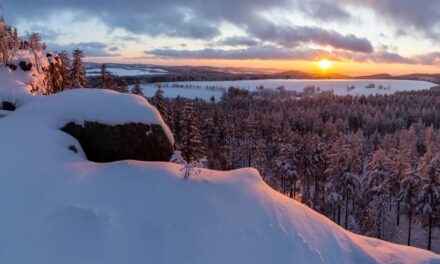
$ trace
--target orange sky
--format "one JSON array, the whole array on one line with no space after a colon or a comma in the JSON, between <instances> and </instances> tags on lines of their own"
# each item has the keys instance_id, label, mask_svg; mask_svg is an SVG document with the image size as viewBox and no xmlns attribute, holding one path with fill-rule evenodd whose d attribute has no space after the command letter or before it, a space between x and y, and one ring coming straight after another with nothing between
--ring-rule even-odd
<instances>
[{"instance_id":1,"label":"orange sky","mask_svg":"<svg viewBox=\"0 0 440 264\"><path fill-rule=\"evenodd\" d=\"M140 63L160 65L180 65L203 66L226 67L241 67L278 69L282 71L294 70L308 72L324 72L316 63L315 61L283 61L261 60L224 60L202 59L138 59L116 58L88 58L87 61L102 62L131 63ZM393 75L401 75L413 73L440 73L439 67L435 65L400 64L391 64L349 62L333 62L333 65L325 72L332 73L336 73L354 76L385 73Z\"/></svg>"}]
</instances>

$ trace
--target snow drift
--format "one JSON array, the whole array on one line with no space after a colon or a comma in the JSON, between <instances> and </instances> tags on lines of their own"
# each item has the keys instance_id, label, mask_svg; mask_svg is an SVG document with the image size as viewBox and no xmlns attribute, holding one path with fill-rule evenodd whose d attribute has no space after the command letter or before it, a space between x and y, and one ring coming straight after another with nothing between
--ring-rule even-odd
<instances>
[{"instance_id":1,"label":"snow drift","mask_svg":"<svg viewBox=\"0 0 440 264\"><path fill-rule=\"evenodd\" d=\"M440 263L440 256L424 250L396 245L370 238L358 236L344 230L325 217L273 190L263 182L257 171L250 169L223 172L203 170L185 182L181 165L163 162L146 162L124 161L100 164L87 161L78 142L74 138L59 130L60 126L71 121L80 122L91 119L111 124L117 124L142 120L162 125L167 129L157 111L141 97L98 90L79 89L44 97L34 95L13 112L2 111L6 116L0 119L0 161L0 263L193 263L403 263ZM78 154L68 149L72 145L79 149Z\"/></svg>"}]
</instances>

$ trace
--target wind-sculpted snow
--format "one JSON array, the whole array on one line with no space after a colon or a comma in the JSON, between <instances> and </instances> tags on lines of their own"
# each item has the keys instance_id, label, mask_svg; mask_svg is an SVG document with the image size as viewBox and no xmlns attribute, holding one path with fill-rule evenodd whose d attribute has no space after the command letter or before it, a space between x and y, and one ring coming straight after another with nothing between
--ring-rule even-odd
<instances>
[{"instance_id":1,"label":"wind-sculpted snow","mask_svg":"<svg viewBox=\"0 0 440 264\"><path fill-rule=\"evenodd\" d=\"M227 172L204 170L185 181L181 165L171 163L123 161L99 164L87 161L77 141L59 130L59 125L69 120L78 122L94 119L111 123L131 122L140 119L163 124L160 117L142 98L105 91L81 89L44 97L37 97L0 120L0 213L0 263L106 263L253 263L440 263L440 256L424 250L396 245L346 232L327 218L278 193L265 184L255 169L244 169ZM79 149L78 154L68 149L72 145Z\"/></svg>"}]
</instances>

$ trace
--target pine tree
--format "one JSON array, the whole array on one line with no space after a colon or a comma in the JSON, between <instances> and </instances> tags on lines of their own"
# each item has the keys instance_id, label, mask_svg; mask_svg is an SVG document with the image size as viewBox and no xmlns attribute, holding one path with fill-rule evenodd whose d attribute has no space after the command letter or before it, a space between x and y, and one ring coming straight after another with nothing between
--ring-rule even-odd
<instances>
[{"instance_id":1,"label":"pine tree","mask_svg":"<svg viewBox=\"0 0 440 264\"><path fill-rule=\"evenodd\" d=\"M379 239L383 238L384 226L388 219L387 215L389 203L389 198L388 200L390 189L389 181L390 175L389 164L388 159L384 150L380 148L375 151L368 166L368 171L366 179L365 190L368 201L367 217L370 223L374 223L375 228Z\"/></svg>"},{"instance_id":2,"label":"pine tree","mask_svg":"<svg viewBox=\"0 0 440 264\"><path fill-rule=\"evenodd\" d=\"M192 102L188 102L185 106L183 110L182 125L182 142L180 145L180 150L184 159L189 163L198 161L202 159L205 155L205 151L202 143L201 136L198 126L197 117Z\"/></svg>"},{"instance_id":3,"label":"pine tree","mask_svg":"<svg viewBox=\"0 0 440 264\"><path fill-rule=\"evenodd\" d=\"M43 44L41 42L41 38L39 34L39 33L32 32L28 40L30 49L34 50L35 51L42 51L43 49Z\"/></svg>"},{"instance_id":4,"label":"pine tree","mask_svg":"<svg viewBox=\"0 0 440 264\"><path fill-rule=\"evenodd\" d=\"M129 85L127 80L125 79L123 79L120 84L117 90L121 93L129 93L129 89L128 88Z\"/></svg>"},{"instance_id":5,"label":"pine tree","mask_svg":"<svg viewBox=\"0 0 440 264\"><path fill-rule=\"evenodd\" d=\"M68 51L63 50L59 55L61 62L61 76L63 81L62 84L62 90L71 88L72 87L71 84L70 74L69 74L71 70L71 61L68 53L66 52Z\"/></svg>"},{"instance_id":6,"label":"pine tree","mask_svg":"<svg viewBox=\"0 0 440 264\"><path fill-rule=\"evenodd\" d=\"M152 104L160 113L165 122L169 125L172 123L171 117L169 112L168 105L167 101L163 94L163 91L160 86L159 86L153 98L152 99Z\"/></svg>"},{"instance_id":7,"label":"pine tree","mask_svg":"<svg viewBox=\"0 0 440 264\"><path fill-rule=\"evenodd\" d=\"M14 57L16 52L21 46L21 40L18 35L17 30L13 28L5 23L2 17L0 17L0 61L6 63Z\"/></svg>"},{"instance_id":8,"label":"pine tree","mask_svg":"<svg viewBox=\"0 0 440 264\"><path fill-rule=\"evenodd\" d=\"M401 181L401 189L398 196L399 201L401 201L402 208L405 209L408 217L408 234L407 245L409 246L411 243L411 235L413 218L417 208L419 200L418 197L419 191L420 193L421 178L417 170L411 167L405 170L404 175Z\"/></svg>"},{"instance_id":9,"label":"pine tree","mask_svg":"<svg viewBox=\"0 0 440 264\"><path fill-rule=\"evenodd\" d=\"M280 181L282 194L286 194L288 192L290 197L294 198L296 195L296 184L299 179L297 167L299 163L296 156L296 150L294 146L289 142L289 138L286 138L279 146L279 151L275 160L275 165L277 177Z\"/></svg>"},{"instance_id":10,"label":"pine tree","mask_svg":"<svg viewBox=\"0 0 440 264\"><path fill-rule=\"evenodd\" d=\"M107 69L107 65L102 63L100 75L101 79L101 85L98 87L111 90L115 90L116 86L116 84L113 78L110 73Z\"/></svg>"},{"instance_id":11,"label":"pine tree","mask_svg":"<svg viewBox=\"0 0 440 264\"><path fill-rule=\"evenodd\" d=\"M354 193L354 189L357 184L358 180L355 172L351 171L350 168L353 164L353 157L349 142L345 139L341 137L339 139L332 143L328 153L329 161L329 165L325 173L328 175L328 182L327 187L329 195L329 200L331 207L335 210L337 209L337 218L335 217L339 225L340 223L342 202L346 200L347 211L348 209L348 195L350 192ZM336 215L336 212L333 214Z\"/></svg>"},{"instance_id":12,"label":"pine tree","mask_svg":"<svg viewBox=\"0 0 440 264\"><path fill-rule=\"evenodd\" d=\"M425 139L426 153L422 158L419 167L419 172L421 176L421 187L419 197L420 203L418 207L420 213L428 218L428 250L431 250L432 234L432 219L436 216L440 216L440 154L437 154L439 150L438 144L434 134L433 127L431 126L426 130Z\"/></svg>"},{"instance_id":13,"label":"pine tree","mask_svg":"<svg viewBox=\"0 0 440 264\"><path fill-rule=\"evenodd\" d=\"M135 84L131 90L131 93L134 94L142 96L144 96L144 94L141 87L140 82L140 81L138 78L135 83Z\"/></svg>"},{"instance_id":14,"label":"pine tree","mask_svg":"<svg viewBox=\"0 0 440 264\"><path fill-rule=\"evenodd\" d=\"M45 76L46 74L45 82L46 86L42 93L46 95L55 93L59 92L63 90L63 75L62 77L63 71L62 60L58 57L54 57L56 58L52 59L49 65L45 70ZM51 54L51 58L55 56Z\"/></svg>"},{"instance_id":15,"label":"pine tree","mask_svg":"<svg viewBox=\"0 0 440 264\"><path fill-rule=\"evenodd\" d=\"M72 88L86 88L90 87L90 85L86 75L86 72L83 67L82 62L84 55L83 56L83 51L79 49L75 49L72 54L73 56L73 60L71 68L70 77L71 84Z\"/></svg>"}]
</instances>

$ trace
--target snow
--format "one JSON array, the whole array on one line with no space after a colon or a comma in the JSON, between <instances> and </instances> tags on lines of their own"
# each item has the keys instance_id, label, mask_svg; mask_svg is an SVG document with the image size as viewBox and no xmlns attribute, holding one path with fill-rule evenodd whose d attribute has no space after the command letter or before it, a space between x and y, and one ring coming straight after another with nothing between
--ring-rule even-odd
<instances>
[{"instance_id":1,"label":"snow","mask_svg":"<svg viewBox=\"0 0 440 264\"><path fill-rule=\"evenodd\" d=\"M207 101L213 96L218 102L221 98L224 92L216 90L210 90L203 88L197 88L175 87L161 87L164 93L164 96L168 98L175 98L179 96L185 98L194 99L199 98ZM153 97L157 89L157 85L152 84L150 85L142 85L143 92L146 97ZM130 88L131 89L132 85Z\"/></svg>"},{"instance_id":2,"label":"snow","mask_svg":"<svg viewBox=\"0 0 440 264\"><path fill-rule=\"evenodd\" d=\"M163 120L158 111L148 103L146 99L140 96L129 94L125 94L103 89L89 89L86 88L70 90L50 96L39 96L35 98L27 104L19 109L20 116L24 118L31 118L41 123L45 123L51 127L60 128L70 122L74 122L82 125L84 121L97 122L110 125L116 125L130 123L157 124L162 126L170 141L174 143L173 136L170 130ZM17 114L13 115L17 118Z\"/></svg>"},{"instance_id":3,"label":"snow","mask_svg":"<svg viewBox=\"0 0 440 264\"><path fill-rule=\"evenodd\" d=\"M112 75L119 76L131 76L152 75L157 75L169 73L166 70L157 68L147 68L149 67L143 68L128 69L122 68L108 67L107 69ZM87 69L87 75L90 76L98 76L102 73L100 73L100 69L96 68L91 68L93 69Z\"/></svg>"},{"instance_id":4,"label":"snow","mask_svg":"<svg viewBox=\"0 0 440 264\"><path fill-rule=\"evenodd\" d=\"M181 165L165 162L120 161L109 163L88 162L77 140L59 129L65 122L91 120L114 124L139 121L163 124L161 117L144 99L138 96L93 89L76 89L45 97L35 95L13 112L0 111L7 116L0 118L0 161L0 263L45 263L106 263L253 263L418 263L439 264L440 256L424 250L397 245L347 232L328 219L303 205L280 194L266 184L255 169L244 169L226 172L202 170L185 181ZM69 150L72 145L79 149L78 154ZM1 83L0 90L12 88Z\"/></svg>"},{"instance_id":5,"label":"snow","mask_svg":"<svg viewBox=\"0 0 440 264\"><path fill-rule=\"evenodd\" d=\"M0 101L6 101L17 104L19 106L23 104L33 97L32 88L38 87L42 89L45 76L42 71L42 67L48 67L48 62L46 56L38 51L34 53L28 50L18 50L10 62L11 63L18 67L15 71L4 65L0 65ZM21 61L28 63L32 63L33 65L30 71L22 71L18 66ZM37 91L36 94L41 94L42 91Z\"/></svg>"},{"instance_id":6,"label":"snow","mask_svg":"<svg viewBox=\"0 0 440 264\"><path fill-rule=\"evenodd\" d=\"M370 80L348 79L314 80L286 79L267 79L265 80L249 80L227 81L194 81L178 82L162 83L164 94L168 97L174 97L178 95L185 97L192 98L197 95L200 98L208 98L212 95L216 96L219 91L215 91L208 89L213 87L226 89L232 87L247 89L253 91L262 84L264 88L275 89L283 85L287 90L298 91L303 91L304 87L311 86L319 87L321 91L333 91L335 95L359 95L382 94L391 94L398 91L425 90L437 85L426 81L402 80ZM157 87L157 84L150 84L144 89L148 94L149 89ZM367 88L369 84L374 84L376 88ZM354 86L355 88L351 90L346 87ZM182 89L178 93L177 89ZM381 90L379 86L383 87Z\"/></svg>"}]
</instances>

